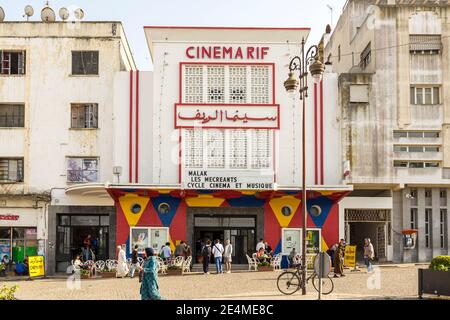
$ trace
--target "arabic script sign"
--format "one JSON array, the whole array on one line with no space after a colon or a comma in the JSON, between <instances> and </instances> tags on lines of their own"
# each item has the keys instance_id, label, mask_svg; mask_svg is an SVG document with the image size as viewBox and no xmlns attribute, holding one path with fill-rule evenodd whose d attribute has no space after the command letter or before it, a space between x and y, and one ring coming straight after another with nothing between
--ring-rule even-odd
<instances>
[{"instance_id":1,"label":"arabic script sign","mask_svg":"<svg viewBox=\"0 0 450 320\"><path fill-rule=\"evenodd\" d=\"M36 277L43 276L45 275L44 258L43 256L30 256L28 260L29 260L29 273L30 277Z\"/></svg>"},{"instance_id":2,"label":"arabic script sign","mask_svg":"<svg viewBox=\"0 0 450 320\"><path fill-rule=\"evenodd\" d=\"M266 129L279 129L280 120L279 117L279 105L207 105L175 104L175 128L192 128L196 127L211 128L243 128Z\"/></svg>"}]
</instances>

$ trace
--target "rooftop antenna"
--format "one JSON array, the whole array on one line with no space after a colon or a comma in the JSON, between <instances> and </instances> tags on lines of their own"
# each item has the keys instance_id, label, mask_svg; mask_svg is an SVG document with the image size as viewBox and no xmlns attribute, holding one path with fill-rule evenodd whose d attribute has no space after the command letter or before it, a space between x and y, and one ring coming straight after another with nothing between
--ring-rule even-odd
<instances>
[{"instance_id":1,"label":"rooftop antenna","mask_svg":"<svg viewBox=\"0 0 450 320\"><path fill-rule=\"evenodd\" d=\"M328 4L327 5L327 6L330 11L331 19L330 19L331 21L330 26L333 26L333 10L334 10L332 6Z\"/></svg>"},{"instance_id":2,"label":"rooftop antenna","mask_svg":"<svg viewBox=\"0 0 450 320\"><path fill-rule=\"evenodd\" d=\"M32 6L31 5L27 5L26 7L25 5L24 11L25 15L23 15L27 17L27 21L29 21L29 18L34 15L34 10Z\"/></svg>"}]
</instances>

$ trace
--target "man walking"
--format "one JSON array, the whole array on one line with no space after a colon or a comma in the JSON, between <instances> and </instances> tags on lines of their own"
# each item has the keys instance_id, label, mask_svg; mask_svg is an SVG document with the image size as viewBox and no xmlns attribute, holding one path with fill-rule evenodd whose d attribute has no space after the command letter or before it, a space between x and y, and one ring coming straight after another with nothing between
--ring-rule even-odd
<instances>
[{"instance_id":1,"label":"man walking","mask_svg":"<svg viewBox=\"0 0 450 320\"><path fill-rule=\"evenodd\" d=\"M364 241L364 258L365 264L367 268L367 272L369 273L373 271L373 266L372 268L371 260L373 260L375 255L374 254L374 249L372 244L370 238L366 238Z\"/></svg>"},{"instance_id":2,"label":"man walking","mask_svg":"<svg viewBox=\"0 0 450 320\"><path fill-rule=\"evenodd\" d=\"M132 252L131 257L130 275L130 279L134 277L135 270L140 268L138 261L138 245L135 245L135 246Z\"/></svg>"},{"instance_id":3,"label":"man walking","mask_svg":"<svg viewBox=\"0 0 450 320\"><path fill-rule=\"evenodd\" d=\"M345 251L345 243L344 239L341 239L337 248L334 255L334 276L335 278L339 277L338 275L340 275L340 277L342 277L346 276L342 273L344 273L343 262Z\"/></svg>"},{"instance_id":4,"label":"man walking","mask_svg":"<svg viewBox=\"0 0 450 320\"><path fill-rule=\"evenodd\" d=\"M208 239L206 243L203 247L202 250L203 264L203 268L204 274L209 274L209 265L211 257L211 251L212 253L211 246L211 241L209 240Z\"/></svg>"},{"instance_id":5,"label":"man walking","mask_svg":"<svg viewBox=\"0 0 450 320\"><path fill-rule=\"evenodd\" d=\"M216 268L217 274L221 274L223 273L222 256L224 252L224 249L219 239L217 239L213 247L212 252L214 256L216 264Z\"/></svg>"},{"instance_id":6,"label":"man walking","mask_svg":"<svg viewBox=\"0 0 450 320\"><path fill-rule=\"evenodd\" d=\"M226 273L231 273L231 266L233 249L229 239L228 238L225 242L225 247L223 257L225 265Z\"/></svg>"},{"instance_id":7,"label":"man walking","mask_svg":"<svg viewBox=\"0 0 450 320\"><path fill-rule=\"evenodd\" d=\"M170 246L170 241L169 243L168 241L162 249L162 257L164 261L170 260L171 256L172 256L172 252Z\"/></svg>"}]
</instances>

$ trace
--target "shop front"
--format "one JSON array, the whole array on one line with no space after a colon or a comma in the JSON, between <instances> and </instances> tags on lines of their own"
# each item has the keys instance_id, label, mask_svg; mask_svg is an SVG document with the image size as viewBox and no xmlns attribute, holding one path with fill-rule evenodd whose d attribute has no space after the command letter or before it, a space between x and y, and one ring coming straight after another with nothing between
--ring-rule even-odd
<instances>
[{"instance_id":1,"label":"shop front","mask_svg":"<svg viewBox=\"0 0 450 320\"><path fill-rule=\"evenodd\" d=\"M13 208L0 208L0 262L4 257L11 262L17 263L24 260L26 256L37 256L39 251L38 236L38 211L30 208Z\"/></svg>"},{"instance_id":2,"label":"shop front","mask_svg":"<svg viewBox=\"0 0 450 320\"><path fill-rule=\"evenodd\" d=\"M160 188L153 186L135 188L131 186L108 185L107 190L115 202L117 221L117 242L127 246L127 255L131 254L132 247L137 243L141 249L149 245L159 252L163 243L170 242L172 251L180 241L186 241L192 247L194 259L198 260L201 243L208 239L213 240L218 239L222 241L230 239L235 249L234 263L247 263L245 254L250 255L255 252L256 244L260 239L266 240L276 253L289 254L293 247L301 254L302 225L301 202L301 191L293 189L255 191L235 190L185 190L174 188ZM351 187L334 187L328 186L308 190L308 207L307 253L312 254L326 250L339 240L339 201L349 193Z\"/></svg>"}]
</instances>

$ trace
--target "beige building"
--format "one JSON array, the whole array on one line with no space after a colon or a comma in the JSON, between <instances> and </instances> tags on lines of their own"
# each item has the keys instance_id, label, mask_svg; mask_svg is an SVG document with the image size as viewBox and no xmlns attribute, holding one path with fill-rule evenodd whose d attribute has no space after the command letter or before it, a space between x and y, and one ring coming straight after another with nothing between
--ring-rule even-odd
<instances>
[{"instance_id":1,"label":"beige building","mask_svg":"<svg viewBox=\"0 0 450 320\"><path fill-rule=\"evenodd\" d=\"M107 258L115 255L115 213L113 202L104 190L104 183L117 179L113 174L113 168L117 162L113 149L115 145L114 126L129 122L128 118L118 118L119 110L113 110L115 96L111 90L117 85L117 73L137 69L134 62L121 22L45 22L37 21L23 22L5 21L0 23L0 255L9 255L16 264L27 255L45 255L47 272L64 271L75 251L80 248L87 233L99 241L97 256ZM81 184L90 184L85 188L75 188ZM123 92L129 93L128 87L120 87ZM128 110L129 106L125 104L120 107Z\"/></svg>"},{"instance_id":2,"label":"beige building","mask_svg":"<svg viewBox=\"0 0 450 320\"><path fill-rule=\"evenodd\" d=\"M449 253L450 242L448 237L450 200L450 99L449 91L450 67L449 61L450 45L450 5L447 1L359 0L349 0L344 7L342 14L333 33L324 37L325 42L324 57L338 75L339 97L339 117L342 146L342 162L344 167L346 183L354 186L354 192L341 202L341 211L345 218L345 235L349 243L361 245L366 237L372 238L378 259L407 262L428 261L434 256ZM409 233L408 229L418 230L411 249L404 233Z\"/></svg>"}]
</instances>

